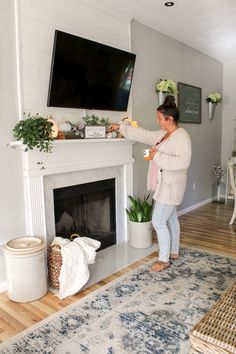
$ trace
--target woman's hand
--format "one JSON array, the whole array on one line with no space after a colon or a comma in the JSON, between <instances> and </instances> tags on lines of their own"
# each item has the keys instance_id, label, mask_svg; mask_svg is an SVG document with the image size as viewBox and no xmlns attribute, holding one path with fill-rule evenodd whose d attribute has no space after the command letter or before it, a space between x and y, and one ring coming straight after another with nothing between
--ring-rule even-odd
<instances>
[{"instance_id":1,"label":"woman's hand","mask_svg":"<svg viewBox=\"0 0 236 354\"><path fill-rule=\"evenodd\" d=\"M120 126L120 124L111 124L108 128L107 132L111 132L119 130Z\"/></svg>"},{"instance_id":2,"label":"woman's hand","mask_svg":"<svg viewBox=\"0 0 236 354\"><path fill-rule=\"evenodd\" d=\"M150 150L150 158L152 161L157 151L157 148L153 148L151 149Z\"/></svg>"}]
</instances>

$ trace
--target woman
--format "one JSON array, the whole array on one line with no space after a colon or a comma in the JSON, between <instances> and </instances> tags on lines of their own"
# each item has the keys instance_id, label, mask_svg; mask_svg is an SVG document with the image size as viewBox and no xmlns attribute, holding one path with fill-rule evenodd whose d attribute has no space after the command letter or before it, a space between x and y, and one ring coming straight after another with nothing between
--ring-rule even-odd
<instances>
[{"instance_id":1,"label":"woman","mask_svg":"<svg viewBox=\"0 0 236 354\"><path fill-rule=\"evenodd\" d=\"M117 130L124 136L131 140L151 145L150 156L151 160L149 165L148 176L148 190L152 190L154 193L155 204L153 212L152 221L154 227L157 234L159 246L159 256L157 261L151 268L152 271L160 271L170 266L170 259L177 259L179 256L179 250L180 228L177 213L177 205L181 204L186 186L187 174L187 169L189 166L191 158L191 141L187 132L182 128L178 126L179 112L176 106L174 96L167 96L164 103L157 108L157 120L161 129L157 131L151 131L140 128L135 128L124 122L120 124L113 124L109 129L110 131Z\"/></svg>"}]
</instances>

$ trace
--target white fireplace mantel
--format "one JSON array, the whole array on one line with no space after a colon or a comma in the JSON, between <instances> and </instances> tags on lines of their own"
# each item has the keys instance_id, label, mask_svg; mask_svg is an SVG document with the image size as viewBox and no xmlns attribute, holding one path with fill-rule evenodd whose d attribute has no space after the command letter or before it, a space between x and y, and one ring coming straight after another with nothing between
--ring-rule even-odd
<instances>
[{"instance_id":1,"label":"white fireplace mantel","mask_svg":"<svg viewBox=\"0 0 236 354\"><path fill-rule=\"evenodd\" d=\"M86 170L88 176L94 180L101 175L101 171L107 170L109 176L111 173L111 168L114 167L114 172L119 167L119 177L114 175L115 179L117 177L119 188L123 190L117 190L118 194L122 194L122 197L119 195L117 208L123 208L117 218L121 221L119 224L119 235L123 234L122 239L118 234L118 240L127 240L127 223L124 211L127 206L127 195L133 194L133 166L134 160L132 152L132 145L135 143L121 137L121 139L92 139L54 140L52 153L46 154L41 153L36 150L30 150L25 153L23 144L17 143L13 143L13 145L18 145L22 148L23 160L24 183L26 202L26 214L27 230L30 235L38 235L47 239L47 212L48 208L45 208L45 179L49 176L56 177L61 179L72 173L80 179L79 174L83 172L83 176L86 176ZM43 161L43 170L37 162Z\"/></svg>"},{"instance_id":2,"label":"white fireplace mantel","mask_svg":"<svg viewBox=\"0 0 236 354\"><path fill-rule=\"evenodd\" d=\"M41 176L87 169L93 169L100 167L114 166L133 163L134 161L132 154L132 148L133 142L123 138L118 139L83 139L61 140L55 140L53 143L52 153L41 153L37 150L29 150L23 153L23 168L25 176ZM12 143L12 146L21 146L23 151L25 147L21 142ZM43 161L43 170L37 162Z\"/></svg>"}]
</instances>

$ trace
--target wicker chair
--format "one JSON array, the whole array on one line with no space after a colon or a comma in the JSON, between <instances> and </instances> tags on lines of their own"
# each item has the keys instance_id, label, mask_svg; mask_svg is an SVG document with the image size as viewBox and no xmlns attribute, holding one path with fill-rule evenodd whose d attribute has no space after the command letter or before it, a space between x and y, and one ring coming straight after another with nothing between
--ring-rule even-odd
<instances>
[{"instance_id":1,"label":"wicker chair","mask_svg":"<svg viewBox=\"0 0 236 354\"><path fill-rule=\"evenodd\" d=\"M190 339L191 345L190 354L223 354L236 353L236 282L232 287L228 289L220 300L215 305L195 326L190 333Z\"/></svg>"}]
</instances>

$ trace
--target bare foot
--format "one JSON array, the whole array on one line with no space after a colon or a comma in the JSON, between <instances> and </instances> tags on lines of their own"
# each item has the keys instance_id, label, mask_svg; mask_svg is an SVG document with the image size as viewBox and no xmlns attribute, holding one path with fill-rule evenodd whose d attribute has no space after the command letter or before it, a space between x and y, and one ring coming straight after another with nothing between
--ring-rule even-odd
<instances>
[{"instance_id":1,"label":"bare foot","mask_svg":"<svg viewBox=\"0 0 236 354\"><path fill-rule=\"evenodd\" d=\"M159 261L155 263L151 266L150 271L155 272L159 272L165 269L170 267L170 263L169 262L165 262Z\"/></svg>"},{"instance_id":2,"label":"bare foot","mask_svg":"<svg viewBox=\"0 0 236 354\"><path fill-rule=\"evenodd\" d=\"M171 260L178 260L179 258L179 254L171 254L170 257Z\"/></svg>"}]
</instances>

